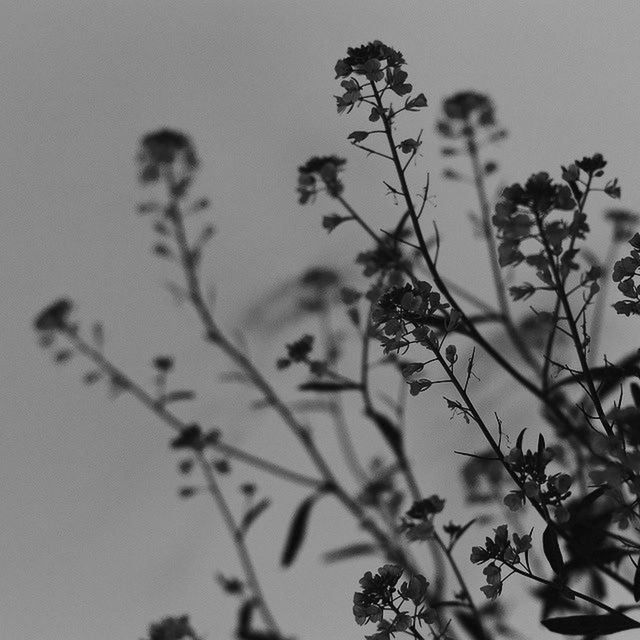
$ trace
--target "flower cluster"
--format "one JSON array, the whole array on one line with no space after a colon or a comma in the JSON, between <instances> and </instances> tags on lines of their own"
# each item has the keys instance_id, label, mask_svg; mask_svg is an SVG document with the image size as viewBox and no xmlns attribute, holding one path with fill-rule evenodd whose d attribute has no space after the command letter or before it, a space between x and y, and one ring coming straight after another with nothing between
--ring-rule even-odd
<instances>
[{"instance_id":1,"label":"flower cluster","mask_svg":"<svg viewBox=\"0 0 640 640\"><path fill-rule=\"evenodd\" d=\"M66 298L61 298L48 306L37 315L34 321L34 327L36 331L40 332L57 331L61 331L68 327L68 318L73 309L73 305L72 301Z\"/></svg>"},{"instance_id":2,"label":"flower cluster","mask_svg":"<svg viewBox=\"0 0 640 640\"><path fill-rule=\"evenodd\" d=\"M407 63L401 53L384 44L380 40L376 40L367 44L356 47L349 47L347 50L347 56L337 62L335 66L336 78L343 77L347 77L353 73L362 75L366 75L367 71L367 65L375 61L380 62L384 62L389 66L393 68L398 68Z\"/></svg>"},{"instance_id":3,"label":"flower cluster","mask_svg":"<svg viewBox=\"0 0 640 640\"><path fill-rule=\"evenodd\" d=\"M517 511L524 506L527 497L553 509L556 521L563 523L569 519L569 511L561 504L571 496L570 487L572 483L572 477L565 473L547 474L546 467L554 457L554 453L552 449L545 447L544 438L540 437L537 451L528 450L524 453L520 446L513 447L505 459L518 478L521 489L511 491L504 499L504 504L513 511Z\"/></svg>"},{"instance_id":4,"label":"flower cluster","mask_svg":"<svg viewBox=\"0 0 640 640\"><path fill-rule=\"evenodd\" d=\"M186 134L168 129L162 129L145 135L140 142L140 150L137 157L140 167L139 180L144 184L157 182L165 170L171 168L178 168L183 172L190 173L198 168L199 162L194 145Z\"/></svg>"},{"instance_id":5,"label":"flower cluster","mask_svg":"<svg viewBox=\"0 0 640 640\"><path fill-rule=\"evenodd\" d=\"M402 503L404 499L404 494L401 490L397 488L396 476L399 471L398 465L394 464L386 466L381 458L375 457L371 460L370 467L370 473L373 479L366 483L358 495L358 500L362 505L378 509L382 507L394 517L398 515Z\"/></svg>"},{"instance_id":6,"label":"flower cluster","mask_svg":"<svg viewBox=\"0 0 640 640\"><path fill-rule=\"evenodd\" d=\"M359 253L356 259L356 263L363 266L363 274L366 278L378 274L382 274L393 272L397 275L396 279L401 278L401 271L409 265L408 261L404 258L401 250L396 243L387 238L370 250Z\"/></svg>"},{"instance_id":7,"label":"flower cluster","mask_svg":"<svg viewBox=\"0 0 640 640\"><path fill-rule=\"evenodd\" d=\"M411 541L426 540L433 538L433 517L444 509L445 501L435 494L431 496L414 503L402 519L400 530L405 532L407 539Z\"/></svg>"},{"instance_id":8,"label":"flower cluster","mask_svg":"<svg viewBox=\"0 0 640 640\"><path fill-rule=\"evenodd\" d=\"M436 122L437 132L450 143L441 148L441 155L448 157L455 156L465 152L471 157L476 179L482 176L487 176L497 171L498 165L496 161L490 160L480 163L479 158L479 144L489 144L497 142L507 137L507 130L497 127L494 104L488 96L472 91L466 91L457 93L443 100L442 107L443 118ZM464 176L455 169L448 167L443 170L443 178L451 180L463 180Z\"/></svg>"},{"instance_id":9,"label":"flower cluster","mask_svg":"<svg viewBox=\"0 0 640 640\"><path fill-rule=\"evenodd\" d=\"M483 129L492 129L496 124L494 105L490 98L486 95L471 91L464 91L455 94L443 100L442 107L444 118L437 122L437 130L442 136L453 139L467 137L473 134L476 128ZM490 140L495 141L506 136L506 130L492 132Z\"/></svg>"},{"instance_id":10,"label":"flower cluster","mask_svg":"<svg viewBox=\"0 0 640 640\"><path fill-rule=\"evenodd\" d=\"M353 602L353 613L357 624L363 625L369 622L378 622L378 633L367 637L367 640L389 640L393 633L409 629L423 623L431 624L435 619L435 613L428 605L427 593L429 584L423 575L411 576L409 580L403 582L398 589L396 586L403 573L402 566L388 564L379 568L375 576L368 570L359 582L362 588L361 592L354 593ZM407 601L412 602L414 610L412 614L400 611L402 606ZM386 611L393 613L393 618L388 620L383 617Z\"/></svg>"},{"instance_id":11,"label":"flower cluster","mask_svg":"<svg viewBox=\"0 0 640 640\"><path fill-rule=\"evenodd\" d=\"M492 220L497 229L499 239L498 254L500 266L517 265L524 262L536 270L536 275L543 285L537 286L527 283L509 288L513 299L526 299L539 289L556 289L565 280L569 273L580 268L575 259L579 251L575 246L576 240L585 238L589 228L586 222L586 215L576 205L575 195L569 186L554 183L545 171L531 176L524 186L516 183L505 189L500 200L496 205ZM581 276L579 286L588 288L588 299L592 298L600 288L597 281L601 275L600 268L591 264ZM574 209L571 222L556 218L552 219L549 215L554 210L566 211ZM534 241L534 249L524 251L523 243L528 240Z\"/></svg>"},{"instance_id":12,"label":"flower cluster","mask_svg":"<svg viewBox=\"0 0 640 640\"><path fill-rule=\"evenodd\" d=\"M311 158L303 165L298 168L298 184L297 189L299 196L299 204L305 204L314 199L318 191L318 179L322 182L327 193L332 197L337 197L342 193L344 186L337 174L342 170L347 161L334 155L329 156L316 156Z\"/></svg>"},{"instance_id":13,"label":"flower cluster","mask_svg":"<svg viewBox=\"0 0 640 640\"><path fill-rule=\"evenodd\" d=\"M42 348L49 349L55 345L57 336L62 332L77 333L77 325L70 323L69 317L73 309L73 304L71 300L66 298L61 298L44 308L35 318L33 322L33 327L37 334L39 343ZM71 349L64 347L54 350L53 361L57 364L67 364L75 352ZM91 385L99 379L101 373L92 371L85 375L84 382Z\"/></svg>"},{"instance_id":14,"label":"flower cluster","mask_svg":"<svg viewBox=\"0 0 640 640\"><path fill-rule=\"evenodd\" d=\"M640 216L636 213L627 209L619 208L613 208L606 211L604 216L607 221L611 222L613 229L613 238L614 242L623 242L627 241L632 237L634 228L636 227L640 219Z\"/></svg>"},{"instance_id":15,"label":"flower cluster","mask_svg":"<svg viewBox=\"0 0 640 640\"><path fill-rule=\"evenodd\" d=\"M482 564L490 560L492 561L482 570L488 584L480 588L488 599L494 599L499 596L502 590L503 579L501 573L501 565L513 566L521 563L520 554L527 554L531 547L531 535L527 534L520 536L515 532L510 541L507 524L496 527L493 539L487 537L483 547L473 546L470 559L473 564Z\"/></svg>"},{"instance_id":16,"label":"flower cluster","mask_svg":"<svg viewBox=\"0 0 640 640\"><path fill-rule=\"evenodd\" d=\"M148 640L199 640L200 636L197 635L190 623L188 614L177 617L167 617L156 623L152 623L149 627L148 632Z\"/></svg>"},{"instance_id":17,"label":"flower cluster","mask_svg":"<svg viewBox=\"0 0 640 640\"><path fill-rule=\"evenodd\" d=\"M634 280L640 273L640 234L636 232L629 242L632 248L628 256L623 257L615 263L612 276L613 281L618 283L618 288L623 294L628 299L619 301L614 304L614 308L618 314L629 316L632 315L640 315L640 284L636 284Z\"/></svg>"},{"instance_id":18,"label":"flower cluster","mask_svg":"<svg viewBox=\"0 0 640 640\"><path fill-rule=\"evenodd\" d=\"M430 284L424 281L419 281L415 286L408 283L401 287L393 287L381 296L372 313L372 324L380 329L384 335L382 342L387 352L405 347L414 342L426 347L431 350L439 348L439 340L437 332L428 326L428 322L435 317L439 317L444 327L451 330L456 324L456 314L447 312L450 306L448 303L442 302L440 294L432 288ZM413 341L409 341L408 335L413 336Z\"/></svg>"},{"instance_id":19,"label":"flower cluster","mask_svg":"<svg viewBox=\"0 0 640 640\"><path fill-rule=\"evenodd\" d=\"M401 67L406 63L401 53L377 40L366 45L348 49L348 56L340 60L335 64L336 79L345 78L341 82L344 93L336 98L338 113L349 112L357 105L364 101L371 104L370 98L375 98L377 103L372 106L369 121L376 122L383 114L391 120L394 114L393 110L382 108L378 97L387 89L399 96L410 94L413 88L407 81L408 75ZM414 98L406 100L403 109L413 111L427 106L427 99L422 93ZM358 142L367 137L368 132L356 132L349 137ZM373 88L373 95L363 95L367 85ZM384 86L379 90L375 84L384 80ZM367 79L365 84L361 83L358 77Z\"/></svg>"}]
</instances>

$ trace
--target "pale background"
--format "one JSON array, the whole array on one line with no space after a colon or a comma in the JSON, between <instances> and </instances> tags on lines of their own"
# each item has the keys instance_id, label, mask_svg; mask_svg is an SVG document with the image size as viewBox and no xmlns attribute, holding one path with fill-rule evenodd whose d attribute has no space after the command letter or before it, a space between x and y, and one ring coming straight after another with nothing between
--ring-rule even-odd
<instances>
[{"instance_id":1,"label":"pale background","mask_svg":"<svg viewBox=\"0 0 640 640\"><path fill-rule=\"evenodd\" d=\"M339 91L332 67L347 47L378 38L404 52L413 86L427 95L431 107L405 122L407 136L426 129L422 171L430 170L437 207L429 209L445 236L444 264L480 295L491 297L483 251L473 246L465 213L475 205L472 190L439 180L442 164L433 130L441 99L456 90L475 89L494 96L500 120L513 134L495 153L504 181L522 180L542 168L558 175L559 165L600 150L623 185L623 206L640 207L639 41L640 5L636 2L450 2L225 1L0 1L0 46L3 100L0 127L3 218L0 255L3 443L0 456L0 636L17 640L127 640L143 636L148 622L168 614L190 613L197 628L208 638L228 638L235 620L235 600L221 595L211 576L218 570L232 575L238 568L230 542L205 496L179 502L175 455L167 450L168 430L127 397L111 402L102 387L82 387L80 359L56 369L36 343L30 324L35 313L53 298L66 294L77 301L77 317L86 323L102 318L107 330L107 354L145 385L151 380L150 359L159 352L176 354L176 384L196 385L201 399L180 409L182 415L222 426L229 441L310 472L311 467L272 417L245 408L255 396L216 381L226 362L203 344L191 311L175 308L161 285L177 271L148 253L152 237L148 221L132 215L135 202L144 198L135 181L134 155L140 134L163 125L187 130L198 146L203 165L194 195L210 195L219 232L203 268L208 279L219 284L218 318L226 327L240 326L247 309L311 264L331 264L355 274L349 260L364 238L355 228L341 228L328 237L320 227L321 215L335 210L326 199L302 210L294 197L296 167L313 154L338 153L349 158L346 195L378 229L398 215L379 180L390 175L387 167L347 146L346 134L367 124L364 111L337 117L332 96ZM350 613L352 594L363 571L377 567L376 559L335 568L320 565L319 553L353 538L354 526L328 499L317 506L311 534L295 567L285 573L277 566L286 525L303 492L266 480L261 491L275 500L249 537L269 599L286 632L310 640L330 637L356 639L374 630L357 628ZM412 415L412 447L425 493L449 495L459 460L450 450L478 445L478 439L448 417L437 394L421 396ZM301 328L286 324L282 336L247 329L252 350L262 369L275 379L273 360ZM498 410L514 432L522 403L488 375L477 390L489 410ZM611 358L637 345L637 323L615 321L616 343L604 343ZM617 204L602 197L589 212L600 242L608 236L597 220L603 208ZM263 477L238 465L225 486ZM282 293L274 313L292 302ZM445 516L456 519L457 495ZM473 533L459 554L465 564ZM385 453L381 443L372 442L367 451ZM496 397L515 400L491 405Z\"/></svg>"}]
</instances>

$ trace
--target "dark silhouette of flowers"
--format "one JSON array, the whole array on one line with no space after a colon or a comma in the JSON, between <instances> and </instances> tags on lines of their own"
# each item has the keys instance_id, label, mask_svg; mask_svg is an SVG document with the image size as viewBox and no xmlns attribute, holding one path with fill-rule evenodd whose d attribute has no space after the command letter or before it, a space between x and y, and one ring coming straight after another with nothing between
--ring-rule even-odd
<instances>
[{"instance_id":1,"label":"dark silhouette of flowers","mask_svg":"<svg viewBox=\"0 0 640 640\"><path fill-rule=\"evenodd\" d=\"M619 208L607 210L604 215L605 219L612 223L613 229L613 238L615 242L622 242L626 241L632 236L634 228L637 226L640 216L631 210Z\"/></svg>"},{"instance_id":2,"label":"dark silhouette of flowers","mask_svg":"<svg viewBox=\"0 0 640 640\"><path fill-rule=\"evenodd\" d=\"M315 156L310 159L303 165L298 168L298 185L297 190L299 194L299 200L300 204L305 204L314 198L318 191L317 186L318 179L323 183L328 194L333 197L339 196L342 192L344 188L343 184L338 177L338 173L343 170L346 160L333 155L329 156Z\"/></svg>"},{"instance_id":3,"label":"dark silhouette of flowers","mask_svg":"<svg viewBox=\"0 0 640 640\"><path fill-rule=\"evenodd\" d=\"M635 233L633 237L628 241L632 248L628 256L623 257L614 264L612 277L613 281L618 283L618 288L627 299L616 302L613 306L618 314L629 316L632 315L640 315L640 285L635 284L634 279L640 275L640 233Z\"/></svg>"},{"instance_id":4,"label":"dark silhouette of flowers","mask_svg":"<svg viewBox=\"0 0 640 640\"><path fill-rule=\"evenodd\" d=\"M367 44L356 47L349 47L347 50L347 56L337 62L335 66L336 78L347 77L352 73L363 74L369 73L374 66L366 66L374 61L382 62L386 62L389 67L399 67L406 63L401 53L384 44L380 40L376 40Z\"/></svg>"},{"instance_id":5,"label":"dark silhouette of flowers","mask_svg":"<svg viewBox=\"0 0 640 640\"><path fill-rule=\"evenodd\" d=\"M188 173L198 168L199 164L195 148L187 135L171 129L161 129L144 136L140 142L140 150L137 157L140 167L139 179L143 183L154 183L160 178L163 170L180 162L183 169Z\"/></svg>"},{"instance_id":6,"label":"dark silhouette of flowers","mask_svg":"<svg viewBox=\"0 0 640 640\"><path fill-rule=\"evenodd\" d=\"M61 298L42 310L36 317L34 321L34 328L38 331L62 330L68 326L68 317L73 308L73 304L71 300L66 298Z\"/></svg>"},{"instance_id":7,"label":"dark silhouette of flowers","mask_svg":"<svg viewBox=\"0 0 640 640\"><path fill-rule=\"evenodd\" d=\"M494 107L492 102L488 96L471 91L466 91L457 93L445 100L443 104L443 110L446 116L452 120L457 120L468 122L475 117L475 123L480 126L487 126L495 124L494 111Z\"/></svg>"},{"instance_id":8,"label":"dark silhouette of flowers","mask_svg":"<svg viewBox=\"0 0 640 640\"><path fill-rule=\"evenodd\" d=\"M197 635L190 624L188 615L183 615L178 617L174 617L170 616L150 625L148 631L148 640L200 640L200 636Z\"/></svg>"}]
</instances>

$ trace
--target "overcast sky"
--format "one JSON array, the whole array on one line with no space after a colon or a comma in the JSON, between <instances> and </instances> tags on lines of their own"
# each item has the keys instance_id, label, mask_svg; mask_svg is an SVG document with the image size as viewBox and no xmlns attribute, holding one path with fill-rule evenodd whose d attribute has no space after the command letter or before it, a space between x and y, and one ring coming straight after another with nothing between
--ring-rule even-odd
<instances>
[{"instance_id":1,"label":"overcast sky","mask_svg":"<svg viewBox=\"0 0 640 640\"><path fill-rule=\"evenodd\" d=\"M407 136L425 128L422 172L430 171L434 205L427 214L437 220L444 237L443 264L479 295L490 297L484 254L472 241L466 217L475 204L471 190L438 179L443 166L433 128L443 96L469 88L490 94L511 137L494 151L504 182L523 180L542 168L558 176L559 165L600 150L609 160L608 173L621 179L624 206L640 208L639 40L640 6L637 2L455 1L173 1L3 0L0 42L3 100L0 128L3 219L0 256L3 446L0 455L0 617L3 637L19 640L129 640L143 636L148 622L170 613L190 612L197 627L211 639L229 637L235 602L222 596L211 578L216 570L231 574L239 569L225 533L205 497L179 502L175 455L166 448L169 432L131 399L109 400L103 387L84 388L79 380L88 367L78 359L59 369L37 345L31 329L32 316L51 299L66 294L77 302L77 318L87 326L98 318L106 325L108 355L143 384L151 383L150 361L158 352L176 355L178 383L197 386L201 399L182 409L184 417L222 425L229 441L280 459L284 432L271 417L250 411L238 389L218 384L215 374L227 365L215 351L204 349L193 313L174 306L162 283L180 274L148 253L152 238L149 222L131 213L145 195L136 182L134 156L140 134L165 125L190 133L203 163L193 195L209 195L218 235L202 268L207 281L218 283L218 316L224 326L239 327L255 300L276 300L274 314L290 305L287 283L309 264L330 264L352 275L351 257L366 240L352 227L328 236L320 227L321 215L334 209L327 200L302 209L295 198L296 167L312 155L337 153L348 158L346 195L376 228L390 226L398 213L380 181L390 175L386 165L349 147L345 135L368 124L363 111L337 117L333 96L339 90L332 68L348 47L378 38L403 51L414 88L425 93L431 107L406 121ZM277 566L283 530L303 493L267 482L263 494L278 497L250 538L270 601L286 632L308 640L364 637L350 615L351 596L368 561L340 569L321 567L320 552L351 540L356 528L330 501L317 507L317 522L298 564L285 575ZM429 406L428 437L424 438L424 400L411 435L425 493L446 493L458 461L449 446L476 442L441 410L437 394ZM279 346L296 332L283 315L284 334L261 332L245 321L253 354L270 377ZM619 343L604 346L615 356L637 340L637 325L615 322ZM597 219L611 202L594 198L590 217L600 242L608 236ZM289 464L311 472L300 451L286 444ZM239 468L227 482L228 489L259 475ZM514 403L494 407L517 422ZM508 394L487 386L484 399Z\"/></svg>"}]
</instances>

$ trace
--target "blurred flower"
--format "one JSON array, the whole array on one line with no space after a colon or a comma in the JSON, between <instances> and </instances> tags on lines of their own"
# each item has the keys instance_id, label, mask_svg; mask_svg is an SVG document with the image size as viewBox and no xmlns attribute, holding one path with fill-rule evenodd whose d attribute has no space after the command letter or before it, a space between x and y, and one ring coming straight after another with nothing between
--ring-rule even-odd
<instances>
[{"instance_id":1,"label":"blurred flower","mask_svg":"<svg viewBox=\"0 0 640 640\"><path fill-rule=\"evenodd\" d=\"M160 178L161 169L179 162L188 173L198 168L199 163L194 146L188 136L178 131L167 129L161 129L143 136L141 140L137 159L140 164L139 180L143 183L154 183Z\"/></svg>"},{"instance_id":2,"label":"blurred flower","mask_svg":"<svg viewBox=\"0 0 640 640\"><path fill-rule=\"evenodd\" d=\"M615 242L625 242L631 237L640 218L638 214L628 209L616 208L607 210L604 215L605 219L612 223L613 229L613 238Z\"/></svg>"},{"instance_id":3,"label":"blurred flower","mask_svg":"<svg viewBox=\"0 0 640 640\"><path fill-rule=\"evenodd\" d=\"M199 637L193 629L190 624L188 615L183 615L179 617L167 617L156 623L152 623L149 627L148 632L148 640L199 640Z\"/></svg>"},{"instance_id":4,"label":"blurred flower","mask_svg":"<svg viewBox=\"0 0 640 640\"><path fill-rule=\"evenodd\" d=\"M443 101L443 110L446 117L452 120L458 120L469 121L472 115L476 115L477 123L481 126L487 126L495 124L494 115L494 107L492 101L488 96L472 91L466 91L457 93Z\"/></svg>"},{"instance_id":5,"label":"blurred flower","mask_svg":"<svg viewBox=\"0 0 640 640\"><path fill-rule=\"evenodd\" d=\"M303 165L298 168L298 185L297 190L299 194L299 200L300 204L305 204L315 196L317 192L317 179L319 178L324 184L329 195L336 197L341 193L344 188L342 182L338 178L338 174L343 168L347 161L334 155L329 156L315 156L311 158Z\"/></svg>"},{"instance_id":6,"label":"blurred flower","mask_svg":"<svg viewBox=\"0 0 640 640\"><path fill-rule=\"evenodd\" d=\"M34 321L34 328L39 331L63 330L67 325L68 316L71 312L73 307L73 302L65 297L56 301L41 311L36 317Z\"/></svg>"}]
</instances>

